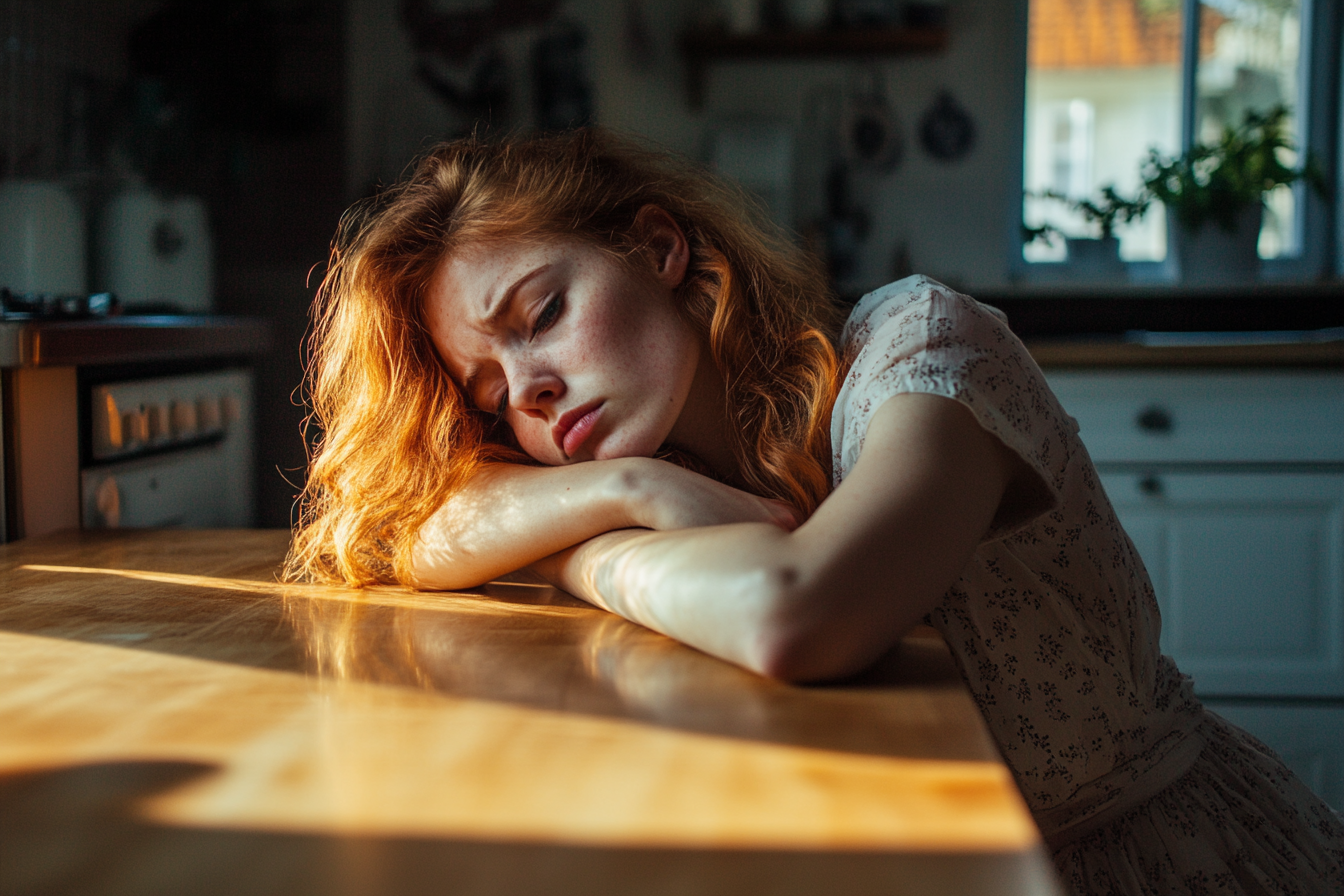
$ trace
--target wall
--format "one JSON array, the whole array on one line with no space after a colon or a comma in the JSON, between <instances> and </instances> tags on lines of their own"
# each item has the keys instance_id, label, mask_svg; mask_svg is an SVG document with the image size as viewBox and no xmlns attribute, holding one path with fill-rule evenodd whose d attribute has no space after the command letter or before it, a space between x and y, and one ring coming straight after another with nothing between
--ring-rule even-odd
<instances>
[{"instance_id":1,"label":"wall","mask_svg":"<svg viewBox=\"0 0 1344 896\"><path fill-rule=\"evenodd\" d=\"M943 54L880 60L877 68L905 135L905 158L892 173L858 178L854 193L864 198L874 225L851 286L861 289L886 283L903 263L897 249L904 245L911 268L971 289L1006 285L1014 216L1020 206L1020 156L1025 4L1022 0L950 0L950 48ZM703 108L692 109L686 95L684 66L674 44L690 5L669 0L634 0L653 42L649 52L633 53L627 43L629 3L618 0L570 0L561 13L586 25L590 36L587 56L599 124L640 134L677 151L703 158L706 137L720 123L749 119L782 122L798 134L797 221L803 225L821 209L823 164L832 142L826 135L840 101L869 68L861 62L731 63L711 68ZM416 151L463 124L414 76L415 55L398 19L399 0L350 0L347 10L347 189L350 199L396 177ZM941 90L948 90L975 118L978 140L970 156L955 164L937 163L917 146L918 119ZM508 36L503 45L515 72L515 111L498 122L506 126L528 125L527 49L541 30L532 27ZM480 7L474 0L439 0L440 10Z\"/></svg>"}]
</instances>

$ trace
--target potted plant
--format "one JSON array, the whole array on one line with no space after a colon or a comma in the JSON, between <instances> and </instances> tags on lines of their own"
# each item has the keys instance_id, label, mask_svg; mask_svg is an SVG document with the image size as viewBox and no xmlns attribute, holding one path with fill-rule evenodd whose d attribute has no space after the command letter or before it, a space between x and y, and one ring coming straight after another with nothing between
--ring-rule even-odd
<instances>
[{"instance_id":1,"label":"potted plant","mask_svg":"<svg viewBox=\"0 0 1344 896\"><path fill-rule=\"evenodd\" d=\"M1124 277L1124 267L1119 256L1119 242L1114 229L1121 223L1127 224L1142 218L1151 204L1151 197L1144 191L1130 199L1121 196L1113 184L1102 186L1096 198L1074 198L1051 190L1027 194L1033 197L1059 201L1081 217L1098 235L1090 237L1067 236L1058 228L1048 223L1038 227L1024 227L1024 239L1028 242L1038 239L1050 240L1056 235L1064 237L1071 275L1087 279Z\"/></svg>"},{"instance_id":2,"label":"potted plant","mask_svg":"<svg viewBox=\"0 0 1344 896\"><path fill-rule=\"evenodd\" d=\"M1266 193L1305 180L1324 193L1323 179L1310 160L1301 168L1294 168L1284 160L1297 152L1286 131L1287 108L1280 105L1263 114L1248 110L1240 126L1226 128L1218 141L1211 145L1197 143L1180 157L1170 158L1152 148L1142 173L1146 188L1166 207L1169 222L1168 235L1183 281L1201 284L1220 284L1253 281L1259 272L1258 243Z\"/></svg>"}]
</instances>

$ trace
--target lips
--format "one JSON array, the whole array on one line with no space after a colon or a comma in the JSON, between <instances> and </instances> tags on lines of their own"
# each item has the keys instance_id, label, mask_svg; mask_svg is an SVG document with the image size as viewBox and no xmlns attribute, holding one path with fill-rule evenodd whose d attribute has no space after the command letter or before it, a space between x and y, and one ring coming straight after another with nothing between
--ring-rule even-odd
<instances>
[{"instance_id":1,"label":"lips","mask_svg":"<svg viewBox=\"0 0 1344 896\"><path fill-rule=\"evenodd\" d=\"M591 433L601 415L602 400L596 400L564 413L552 428L553 439L567 458L571 458Z\"/></svg>"}]
</instances>

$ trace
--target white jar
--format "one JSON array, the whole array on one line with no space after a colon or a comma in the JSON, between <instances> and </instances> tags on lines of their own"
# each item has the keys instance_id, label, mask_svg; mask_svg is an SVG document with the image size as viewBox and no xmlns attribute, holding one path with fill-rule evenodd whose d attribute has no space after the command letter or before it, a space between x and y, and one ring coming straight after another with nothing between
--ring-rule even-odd
<instances>
[{"instance_id":1,"label":"white jar","mask_svg":"<svg viewBox=\"0 0 1344 896\"><path fill-rule=\"evenodd\" d=\"M33 180L7 180L0 184L0 285L16 293L42 293L62 295L77 295L87 293L85 224L80 207L64 187L56 183Z\"/></svg>"},{"instance_id":2,"label":"white jar","mask_svg":"<svg viewBox=\"0 0 1344 896\"><path fill-rule=\"evenodd\" d=\"M213 257L206 210L203 200L193 197L164 198L144 187L133 187L113 197L105 209L98 230L100 288L116 293L123 303L169 303L188 313L208 313L213 305Z\"/></svg>"}]
</instances>

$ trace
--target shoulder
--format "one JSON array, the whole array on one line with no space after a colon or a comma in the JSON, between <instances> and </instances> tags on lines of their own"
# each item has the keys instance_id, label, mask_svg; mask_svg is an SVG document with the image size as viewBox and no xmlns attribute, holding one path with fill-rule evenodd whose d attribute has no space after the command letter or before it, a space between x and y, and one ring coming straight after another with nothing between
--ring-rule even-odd
<instances>
[{"instance_id":1,"label":"shoulder","mask_svg":"<svg viewBox=\"0 0 1344 896\"><path fill-rule=\"evenodd\" d=\"M1054 505L1065 468L1073 456L1072 421L1058 405L1030 354L1008 327L1002 313L927 277L910 277L868 294L856 306L842 335L847 369L839 388L831 419L834 480L839 482L856 466L874 413L890 398L901 393L924 393L952 399L968 409L982 427L1020 457L1038 474L1037 498L1029 503L1034 510ZM1006 531L1005 524L996 523L995 532Z\"/></svg>"},{"instance_id":2,"label":"shoulder","mask_svg":"<svg viewBox=\"0 0 1344 896\"><path fill-rule=\"evenodd\" d=\"M863 296L856 304L848 318L841 335L842 351L851 359L871 343L876 332L915 328L935 320L942 320L948 323L983 316L996 327L1006 328L1006 317L997 309L980 303L927 276L913 275L886 285Z\"/></svg>"}]
</instances>

